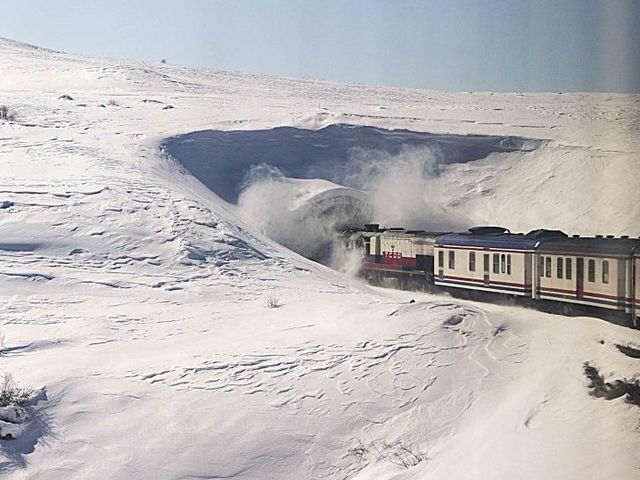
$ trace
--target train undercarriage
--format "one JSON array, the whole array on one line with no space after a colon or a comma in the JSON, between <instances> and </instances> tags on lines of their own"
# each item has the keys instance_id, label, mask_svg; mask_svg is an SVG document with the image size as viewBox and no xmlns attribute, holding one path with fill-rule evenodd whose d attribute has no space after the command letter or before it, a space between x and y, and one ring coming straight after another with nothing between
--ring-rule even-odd
<instances>
[{"instance_id":1,"label":"train undercarriage","mask_svg":"<svg viewBox=\"0 0 640 480\"><path fill-rule=\"evenodd\" d=\"M372 285L387 288L409 291L446 295L459 299L509 306L517 306L554 314L574 317L579 316L587 316L600 318L621 326L634 327L628 313L593 306L546 300L534 300L529 296L513 295L475 290L446 287L435 285L433 279L433 275L428 272L417 270L396 271L361 269L358 275Z\"/></svg>"}]
</instances>

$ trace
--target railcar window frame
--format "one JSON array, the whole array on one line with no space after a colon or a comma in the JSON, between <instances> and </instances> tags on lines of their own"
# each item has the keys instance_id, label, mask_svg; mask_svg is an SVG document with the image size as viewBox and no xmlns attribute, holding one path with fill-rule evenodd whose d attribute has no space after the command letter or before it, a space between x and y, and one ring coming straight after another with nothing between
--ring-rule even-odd
<instances>
[{"instance_id":1,"label":"railcar window frame","mask_svg":"<svg viewBox=\"0 0 640 480\"><path fill-rule=\"evenodd\" d=\"M438 253L438 264L439 268L444 268L444 252L443 250L439 250Z\"/></svg>"},{"instance_id":2,"label":"railcar window frame","mask_svg":"<svg viewBox=\"0 0 640 480\"><path fill-rule=\"evenodd\" d=\"M557 270L556 274L558 279L563 279L564 275L564 259L561 257L557 257L557 261L556 270Z\"/></svg>"},{"instance_id":3,"label":"railcar window frame","mask_svg":"<svg viewBox=\"0 0 640 480\"><path fill-rule=\"evenodd\" d=\"M549 278L551 277L552 263L552 259L550 256L546 256L548 257L545 257L545 277Z\"/></svg>"},{"instance_id":4,"label":"railcar window frame","mask_svg":"<svg viewBox=\"0 0 640 480\"><path fill-rule=\"evenodd\" d=\"M605 284L609 284L609 278L610 280L609 271L609 261L607 260L602 260L602 283Z\"/></svg>"},{"instance_id":5,"label":"railcar window frame","mask_svg":"<svg viewBox=\"0 0 640 480\"><path fill-rule=\"evenodd\" d=\"M469 254L469 271L475 272L476 270L476 252L472 251L470 251Z\"/></svg>"},{"instance_id":6,"label":"railcar window frame","mask_svg":"<svg viewBox=\"0 0 640 480\"><path fill-rule=\"evenodd\" d=\"M453 250L449 250L448 253L448 268L451 270L455 270L455 251Z\"/></svg>"},{"instance_id":7,"label":"railcar window frame","mask_svg":"<svg viewBox=\"0 0 640 480\"><path fill-rule=\"evenodd\" d=\"M499 274L500 272L500 255L494 252L492 260L493 262L493 273L495 274Z\"/></svg>"},{"instance_id":8,"label":"railcar window frame","mask_svg":"<svg viewBox=\"0 0 640 480\"><path fill-rule=\"evenodd\" d=\"M544 277L544 256L540 256L539 259L539 275L540 277Z\"/></svg>"},{"instance_id":9,"label":"railcar window frame","mask_svg":"<svg viewBox=\"0 0 640 480\"><path fill-rule=\"evenodd\" d=\"M505 274L506 272L506 256L505 254L501 254L500 261L500 270L502 274Z\"/></svg>"},{"instance_id":10,"label":"railcar window frame","mask_svg":"<svg viewBox=\"0 0 640 480\"><path fill-rule=\"evenodd\" d=\"M565 277L568 281L572 279L572 258L566 258L565 261Z\"/></svg>"},{"instance_id":11,"label":"railcar window frame","mask_svg":"<svg viewBox=\"0 0 640 480\"><path fill-rule=\"evenodd\" d=\"M512 271L512 269L511 254L508 254L507 257L507 275L511 275Z\"/></svg>"},{"instance_id":12,"label":"railcar window frame","mask_svg":"<svg viewBox=\"0 0 640 480\"><path fill-rule=\"evenodd\" d=\"M588 273L587 278L588 282L593 283L595 283L596 273L596 269L595 260L593 259L589 259L587 263L588 263Z\"/></svg>"}]
</instances>

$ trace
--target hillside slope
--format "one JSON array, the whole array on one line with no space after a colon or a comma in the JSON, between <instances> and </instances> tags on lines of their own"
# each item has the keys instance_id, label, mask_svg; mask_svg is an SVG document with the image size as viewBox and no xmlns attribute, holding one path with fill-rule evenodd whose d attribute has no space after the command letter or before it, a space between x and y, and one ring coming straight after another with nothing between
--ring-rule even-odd
<instances>
[{"instance_id":1,"label":"hillside slope","mask_svg":"<svg viewBox=\"0 0 640 480\"><path fill-rule=\"evenodd\" d=\"M451 165L438 176L426 178L444 209L516 228L541 225L585 232L594 229L639 234L637 177L631 169L637 159L638 96L454 93L337 84L136 62L78 57L0 39L0 102L16 110L16 120L0 123L0 331L6 337L0 367L39 392L30 408L35 418L18 440L0 440L0 473L11 479L106 478L174 479L219 478L249 479L570 478L634 478L639 467L639 409L620 398L610 401L590 396L582 363L594 364L608 380L637 376L639 360L624 354L615 345L640 346L640 333L591 318L567 318L511 307L454 301L449 298L372 288L312 262L275 243L238 216L237 207L216 195L160 148L168 139L200 130L262 130L280 126L318 129L336 122L452 134L508 135L547 140L536 152L498 153L474 162ZM280 308L264 308L269 295L279 300Z\"/></svg>"}]
</instances>

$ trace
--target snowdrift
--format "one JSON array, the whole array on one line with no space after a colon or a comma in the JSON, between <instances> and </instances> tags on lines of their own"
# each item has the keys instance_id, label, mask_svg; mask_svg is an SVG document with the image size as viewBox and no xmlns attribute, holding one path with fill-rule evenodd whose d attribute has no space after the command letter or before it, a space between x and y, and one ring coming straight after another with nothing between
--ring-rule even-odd
<instances>
[{"instance_id":1,"label":"snowdrift","mask_svg":"<svg viewBox=\"0 0 640 480\"><path fill-rule=\"evenodd\" d=\"M276 170L285 178L324 179L339 185L366 191L374 220L382 223L434 230L464 228L476 224L501 224L515 231L527 231L539 227L563 229L569 233L591 235L599 234L640 235L640 213L634 155L611 152L616 161L603 160L602 155L576 146L568 146L548 139L492 135L435 134L398 129L388 130L364 126L334 124L315 130L281 127L268 130L200 131L178 136L167 141L164 146L167 152L205 185L227 202L237 203L240 192L251 183L251 169L261 165Z\"/></svg>"},{"instance_id":2,"label":"snowdrift","mask_svg":"<svg viewBox=\"0 0 640 480\"><path fill-rule=\"evenodd\" d=\"M451 195L438 194L434 181L446 172L449 165L476 161L497 153L530 153L546 143L542 140L517 137L419 133L402 129L388 130L372 127L337 124L314 130L286 127L257 131L200 131L172 138L163 145L163 150L225 201L236 204L252 226L291 249L310 258L327 261L336 228L355 227L371 221L434 230L450 230L467 227L483 219L467 217L462 209L448 208L452 204ZM308 205L301 205L301 199L310 197L298 191L310 187L323 190L323 200L317 197ZM332 193L327 193L328 182L336 188Z\"/></svg>"}]
</instances>

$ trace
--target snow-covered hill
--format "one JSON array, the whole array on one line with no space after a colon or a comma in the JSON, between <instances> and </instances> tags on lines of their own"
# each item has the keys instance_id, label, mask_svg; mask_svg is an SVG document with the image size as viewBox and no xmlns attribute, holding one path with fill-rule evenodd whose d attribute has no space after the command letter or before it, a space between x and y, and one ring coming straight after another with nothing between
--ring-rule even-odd
<instances>
[{"instance_id":1,"label":"snow-covered hill","mask_svg":"<svg viewBox=\"0 0 640 480\"><path fill-rule=\"evenodd\" d=\"M0 331L6 338L0 365L21 383L41 390L30 407L34 419L19 440L0 440L0 473L15 479L101 478L180 479L211 478L259 479L552 478L634 478L640 467L639 409L621 397L611 401L590 396L582 363L596 366L607 381L637 376L640 362L615 346L640 346L640 333L591 318L567 318L511 307L470 303L422 294L375 289L309 261L267 238L243 207L224 200L184 168L186 158L173 158L165 147L172 138L210 130L257 132L281 126L318 130L333 124L363 125L444 135L511 136L532 140L537 148L493 153L471 162L442 165L435 174L418 175L410 188L402 188L416 156L395 155L387 182L401 192L428 191L421 204L469 221L489 221L517 229L543 226L583 232L640 234L639 178L637 174L640 97L631 95L454 93L338 84L136 62L78 57L0 39L0 103L16 111L16 121L0 122ZM321 179L282 179L293 194L292 210L311 208L341 192L351 199L365 199L360 189L346 189ZM264 308L267 296L277 296L281 308Z\"/></svg>"}]
</instances>

